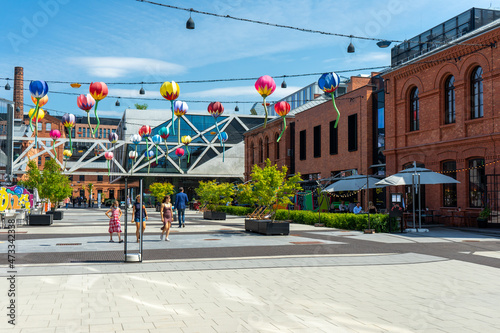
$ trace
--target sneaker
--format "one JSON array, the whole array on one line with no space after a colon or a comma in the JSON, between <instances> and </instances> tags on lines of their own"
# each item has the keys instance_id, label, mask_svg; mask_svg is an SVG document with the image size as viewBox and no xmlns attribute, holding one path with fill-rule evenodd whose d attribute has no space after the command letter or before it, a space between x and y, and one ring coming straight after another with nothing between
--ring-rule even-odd
<instances>
[{"instance_id":1,"label":"sneaker","mask_svg":"<svg viewBox=\"0 0 500 333\"><path fill-rule=\"evenodd\" d=\"M123 240L119 240L119 243L123 243Z\"/></svg>"},{"instance_id":2,"label":"sneaker","mask_svg":"<svg viewBox=\"0 0 500 333\"><path fill-rule=\"evenodd\" d=\"M185 224L183 224L182 227L185 227Z\"/></svg>"},{"instance_id":3,"label":"sneaker","mask_svg":"<svg viewBox=\"0 0 500 333\"><path fill-rule=\"evenodd\" d=\"M170 241L169 238L166 238L165 241Z\"/></svg>"},{"instance_id":4,"label":"sneaker","mask_svg":"<svg viewBox=\"0 0 500 333\"><path fill-rule=\"evenodd\" d=\"M164 239L163 238L163 234L160 235L160 240Z\"/></svg>"}]
</instances>

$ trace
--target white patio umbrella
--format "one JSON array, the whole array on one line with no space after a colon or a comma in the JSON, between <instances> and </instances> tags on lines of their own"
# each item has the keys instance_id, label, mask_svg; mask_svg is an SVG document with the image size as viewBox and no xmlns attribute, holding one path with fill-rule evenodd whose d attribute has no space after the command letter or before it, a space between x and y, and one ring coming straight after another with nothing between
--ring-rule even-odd
<instances>
[{"instance_id":1,"label":"white patio umbrella","mask_svg":"<svg viewBox=\"0 0 500 333\"><path fill-rule=\"evenodd\" d=\"M416 167L412 167L401 171L400 172L385 178L377 183L376 185L387 186L410 185L414 184L414 175L420 175L420 185L431 184L460 183L460 182L451 177L441 174L425 168Z\"/></svg>"},{"instance_id":2,"label":"white patio umbrella","mask_svg":"<svg viewBox=\"0 0 500 333\"><path fill-rule=\"evenodd\" d=\"M412 189L419 189L420 185L431 184L461 183L453 178L433 171L429 169L414 166L414 167L403 170L380 181L375 185L387 186L412 185ZM421 228L421 209L420 205L421 201L420 195L420 191L418 191L419 199L419 228ZM413 225L415 228L415 204L413 204Z\"/></svg>"},{"instance_id":3,"label":"white patio umbrella","mask_svg":"<svg viewBox=\"0 0 500 333\"><path fill-rule=\"evenodd\" d=\"M346 177L342 178L334 183L325 188L323 191L331 192L352 191L357 191L366 188L368 181L368 188L375 188L384 187L387 185L376 185L380 180L376 178L364 175L358 175L353 175Z\"/></svg>"},{"instance_id":4,"label":"white patio umbrella","mask_svg":"<svg viewBox=\"0 0 500 333\"><path fill-rule=\"evenodd\" d=\"M353 191L357 191L363 189L369 189L376 188L385 187L385 185L376 185L379 179L365 175L356 174L342 178L329 186L322 191L325 192L330 192ZM370 224L369 207L367 206L368 218L368 229L371 229ZM367 192L367 204L369 200Z\"/></svg>"}]
</instances>

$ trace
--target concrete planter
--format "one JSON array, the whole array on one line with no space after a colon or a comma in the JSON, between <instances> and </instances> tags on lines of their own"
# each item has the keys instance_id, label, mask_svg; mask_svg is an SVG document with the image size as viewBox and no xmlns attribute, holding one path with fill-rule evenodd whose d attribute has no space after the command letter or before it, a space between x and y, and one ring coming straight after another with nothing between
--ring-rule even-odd
<instances>
[{"instance_id":1,"label":"concrete planter","mask_svg":"<svg viewBox=\"0 0 500 333\"><path fill-rule=\"evenodd\" d=\"M53 215L53 220L61 220L63 219L64 213L63 211L47 211L46 214L50 214Z\"/></svg>"},{"instance_id":2,"label":"concrete planter","mask_svg":"<svg viewBox=\"0 0 500 333\"><path fill-rule=\"evenodd\" d=\"M488 226L488 219L486 218L477 218L477 224L478 228L487 228Z\"/></svg>"},{"instance_id":3,"label":"concrete planter","mask_svg":"<svg viewBox=\"0 0 500 333\"><path fill-rule=\"evenodd\" d=\"M52 225L53 223L53 215L51 214L31 214L29 217L29 225Z\"/></svg>"},{"instance_id":4,"label":"concrete planter","mask_svg":"<svg viewBox=\"0 0 500 333\"><path fill-rule=\"evenodd\" d=\"M245 231L253 232L265 235L289 235L290 231L290 223L286 221L276 221L272 222L272 220L265 220L245 219Z\"/></svg>"},{"instance_id":5,"label":"concrete planter","mask_svg":"<svg viewBox=\"0 0 500 333\"><path fill-rule=\"evenodd\" d=\"M203 219L216 220L226 220L226 213L224 212L209 211L205 211L203 217L205 218Z\"/></svg>"}]
</instances>

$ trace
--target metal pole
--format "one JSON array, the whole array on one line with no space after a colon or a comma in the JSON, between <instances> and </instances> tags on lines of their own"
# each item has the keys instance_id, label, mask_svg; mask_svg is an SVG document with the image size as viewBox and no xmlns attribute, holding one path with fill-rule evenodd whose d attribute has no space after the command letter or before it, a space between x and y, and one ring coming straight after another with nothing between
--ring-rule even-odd
<instances>
[{"instance_id":1,"label":"metal pole","mask_svg":"<svg viewBox=\"0 0 500 333\"><path fill-rule=\"evenodd\" d=\"M128 182L128 177L125 177L124 182L125 182L125 186L124 190L125 194L125 212L124 216L125 230L124 249L125 259L127 254L128 226L128 207L127 202Z\"/></svg>"},{"instance_id":2,"label":"metal pole","mask_svg":"<svg viewBox=\"0 0 500 333\"><path fill-rule=\"evenodd\" d=\"M140 254L140 262L142 262L143 258L142 259L143 249L143 202L143 180L141 177L140 182L140 213L139 217L140 235L140 246L139 250Z\"/></svg>"},{"instance_id":3,"label":"metal pole","mask_svg":"<svg viewBox=\"0 0 500 333\"><path fill-rule=\"evenodd\" d=\"M421 193L420 174L418 174L417 179L418 183L418 187L419 203L419 228L421 228Z\"/></svg>"},{"instance_id":4,"label":"metal pole","mask_svg":"<svg viewBox=\"0 0 500 333\"><path fill-rule=\"evenodd\" d=\"M413 219L413 228L417 227L416 226L415 215L415 174L412 174L412 201Z\"/></svg>"},{"instance_id":5,"label":"metal pole","mask_svg":"<svg viewBox=\"0 0 500 333\"><path fill-rule=\"evenodd\" d=\"M370 214L369 209L370 211L369 202L369 178L368 173L367 171L366 180L366 190L367 204L366 206L368 210L368 229L371 230L370 223Z\"/></svg>"}]
</instances>

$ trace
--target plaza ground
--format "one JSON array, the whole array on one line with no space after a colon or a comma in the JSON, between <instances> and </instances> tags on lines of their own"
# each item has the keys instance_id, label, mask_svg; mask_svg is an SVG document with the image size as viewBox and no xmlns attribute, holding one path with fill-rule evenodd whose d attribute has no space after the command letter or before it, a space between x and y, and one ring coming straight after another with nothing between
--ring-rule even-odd
<instances>
[{"instance_id":1,"label":"plaza ground","mask_svg":"<svg viewBox=\"0 0 500 333\"><path fill-rule=\"evenodd\" d=\"M207 221L197 212L187 212L186 228L177 228L174 222L169 242L159 240L160 222L159 213L151 211L144 239L144 261L140 263L124 263L124 244L110 243L104 209L69 209L62 221L55 221L52 226L22 226L17 229L16 248L16 327L8 324L7 310L9 285L6 260L2 260L0 286L1 330L18 332L330 332L500 332L500 322L496 310L499 303L500 234L493 230L474 230L479 232L440 228L431 228L429 233L399 234L364 234L359 232L292 224L290 236L264 236L244 232L244 218L230 216L224 221ZM134 224L129 223L128 252L137 252ZM0 238L0 251L7 257L7 235L4 228Z\"/></svg>"}]
</instances>

